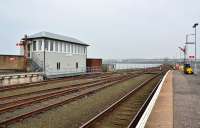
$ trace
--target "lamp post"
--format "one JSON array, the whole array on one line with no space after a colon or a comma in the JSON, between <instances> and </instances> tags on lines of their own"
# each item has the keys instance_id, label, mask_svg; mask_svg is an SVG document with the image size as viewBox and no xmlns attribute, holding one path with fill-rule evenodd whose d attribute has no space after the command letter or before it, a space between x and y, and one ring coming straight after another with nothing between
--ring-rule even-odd
<instances>
[{"instance_id":1,"label":"lamp post","mask_svg":"<svg viewBox=\"0 0 200 128\"><path fill-rule=\"evenodd\" d=\"M196 70L196 28L198 25L198 23L195 23L193 26L193 27L195 30L195 72ZM196 73L197 73L197 72L196 71Z\"/></svg>"}]
</instances>

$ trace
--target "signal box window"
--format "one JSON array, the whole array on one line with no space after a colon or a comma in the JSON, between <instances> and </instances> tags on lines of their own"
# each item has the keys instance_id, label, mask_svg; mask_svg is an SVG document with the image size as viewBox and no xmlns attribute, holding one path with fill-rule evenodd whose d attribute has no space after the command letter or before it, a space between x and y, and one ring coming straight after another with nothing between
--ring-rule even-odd
<instances>
[{"instance_id":1,"label":"signal box window","mask_svg":"<svg viewBox=\"0 0 200 128\"><path fill-rule=\"evenodd\" d=\"M55 51L58 52L58 42L55 42Z\"/></svg>"},{"instance_id":2,"label":"signal box window","mask_svg":"<svg viewBox=\"0 0 200 128\"><path fill-rule=\"evenodd\" d=\"M41 51L42 49L42 40L39 40L38 45L38 50Z\"/></svg>"},{"instance_id":3,"label":"signal box window","mask_svg":"<svg viewBox=\"0 0 200 128\"><path fill-rule=\"evenodd\" d=\"M36 51L36 41L33 41L33 51Z\"/></svg>"},{"instance_id":4,"label":"signal box window","mask_svg":"<svg viewBox=\"0 0 200 128\"><path fill-rule=\"evenodd\" d=\"M57 62L57 70L60 70L60 62Z\"/></svg>"},{"instance_id":5,"label":"signal box window","mask_svg":"<svg viewBox=\"0 0 200 128\"><path fill-rule=\"evenodd\" d=\"M44 43L45 48L44 46L45 49L43 49L48 51L49 48L47 47L49 47L48 40L45 40Z\"/></svg>"},{"instance_id":6,"label":"signal box window","mask_svg":"<svg viewBox=\"0 0 200 128\"><path fill-rule=\"evenodd\" d=\"M50 44L50 51L51 51L55 50L53 48L53 41L51 39Z\"/></svg>"}]
</instances>

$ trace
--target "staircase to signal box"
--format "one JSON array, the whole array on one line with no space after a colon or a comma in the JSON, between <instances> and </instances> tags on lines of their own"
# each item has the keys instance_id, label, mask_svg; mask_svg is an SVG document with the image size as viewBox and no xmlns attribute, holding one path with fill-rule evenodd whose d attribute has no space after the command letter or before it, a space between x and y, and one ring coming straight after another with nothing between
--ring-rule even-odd
<instances>
[{"instance_id":1,"label":"staircase to signal box","mask_svg":"<svg viewBox=\"0 0 200 128\"><path fill-rule=\"evenodd\" d=\"M35 72L42 72L43 70L43 68L38 65L33 59L28 59L28 63L30 70L30 71Z\"/></svg>"}]
</instances>

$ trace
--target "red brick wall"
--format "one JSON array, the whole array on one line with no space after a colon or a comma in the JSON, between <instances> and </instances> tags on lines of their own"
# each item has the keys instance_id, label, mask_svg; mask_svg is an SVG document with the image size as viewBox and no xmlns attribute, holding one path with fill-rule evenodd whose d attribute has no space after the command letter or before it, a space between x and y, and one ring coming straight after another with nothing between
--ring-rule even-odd
<instances>
[{"instance_id":1,"label":"red brick wall","mask_svg":"<svg viewBox=\"0 0 200 128\"><path fill-rule=\"evenodd\" d=\"M102 65L102 59L87 59L86 66L89 67L101 67Z\"/></svg>"},{"instance_id":2,"label":"red brick wall","mask_svg":"<svg viewBox=\"0 0 200 128\"><path fill-rule=\"evenodd\" d=\"M24 68L24 58L23 56L13 55L0 55L0 70L23 70Z\"/></svg>"}]
</instances>

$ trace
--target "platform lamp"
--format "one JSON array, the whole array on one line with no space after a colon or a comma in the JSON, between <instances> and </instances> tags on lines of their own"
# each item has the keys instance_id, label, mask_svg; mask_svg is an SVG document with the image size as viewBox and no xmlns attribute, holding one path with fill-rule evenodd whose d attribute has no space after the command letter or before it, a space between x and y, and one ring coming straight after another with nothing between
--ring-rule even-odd
<instances>
[{"instance_id":1,"label":"platform lamp","mask_svg":"<svg viewBox=\"0 0 200 128\"><path fill-rule=\"evenodd\" d=\"M198 25L198 23L195 23L193 26L193 27L195 30L195 66L194 64L195 68L195 72L194 73L196 72L197 74L196 69L196 57L197 59L196 54L196 28Z\"/></svg>"}]
</instances>

